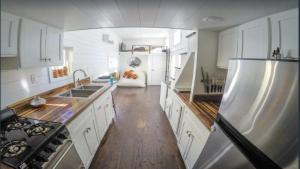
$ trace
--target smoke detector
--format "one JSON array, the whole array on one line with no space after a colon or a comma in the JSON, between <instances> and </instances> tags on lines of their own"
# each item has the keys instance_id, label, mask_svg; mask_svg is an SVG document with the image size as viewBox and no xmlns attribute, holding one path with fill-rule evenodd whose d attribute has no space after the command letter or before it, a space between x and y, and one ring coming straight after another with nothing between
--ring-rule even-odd
<instances>
[{"instance_id":1,"label":"smoke detector","mask_svg":"<svg viewBox=\"0 0 300 169\"><path fill-rule=\"evenodd\" d=\"M210 17L206 17L202 19L204 22L212 22L210 23L220 22L224 21L224 18L223 17L213 16L208 16Z\"/></svg>"}]
</instances>

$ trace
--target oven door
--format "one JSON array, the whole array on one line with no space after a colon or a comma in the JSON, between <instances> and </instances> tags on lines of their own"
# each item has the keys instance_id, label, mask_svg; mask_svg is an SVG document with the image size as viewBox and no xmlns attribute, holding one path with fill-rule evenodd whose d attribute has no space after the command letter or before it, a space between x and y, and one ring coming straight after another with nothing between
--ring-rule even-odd
<instances>
[{"instance_id":1,"label":"oven door","mask_svg":"<svg viewBox=\"0 0 300 169\"><path fill-rule=\"evenodd\" d=\"M73 140L67 140L63 146L53 159L51 159L51 161L46 168L49 169L79 169L84 168L83 165L83 164L76 150L72 141Z\"/></svg>"}]
</instances>

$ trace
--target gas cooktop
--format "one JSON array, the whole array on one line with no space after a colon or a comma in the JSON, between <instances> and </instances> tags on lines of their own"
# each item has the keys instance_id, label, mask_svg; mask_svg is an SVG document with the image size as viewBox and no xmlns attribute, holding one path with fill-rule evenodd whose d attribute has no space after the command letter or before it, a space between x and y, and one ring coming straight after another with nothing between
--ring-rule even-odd
<instances>
[{"instance_id":1,"label":"gas cooktop","mask_svg":"<svg viewBox=\"0 0 300 169\"><path fill-rule=\"evenodd\" d=\"M6 109L1 111L1 121L0 144L1 161L6 164L12 167L17 168L39 168L45 162L47 162L47 159L56 148L63 143L63 140L67 138L68 134L69 134L64 126L60 123L45 121L38 120L29 118L18 117L13 109Z\"/></svg>"}]
</instances>

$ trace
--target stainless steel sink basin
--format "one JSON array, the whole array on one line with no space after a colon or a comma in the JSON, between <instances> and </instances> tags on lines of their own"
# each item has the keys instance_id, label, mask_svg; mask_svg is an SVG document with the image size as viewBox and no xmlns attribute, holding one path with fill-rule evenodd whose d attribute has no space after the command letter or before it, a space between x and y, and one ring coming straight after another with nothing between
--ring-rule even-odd
<instances>
[{"instance_id":1,"label":"stainless steel sink basin","mask_svg":"<svg viewBox=\"0 0 300 169\"><path fill-rule=\"evenodd\" d=\"M102 86L93 86L89 85L91 86L86 85L80 86L74 89L81 90L94 90L95 91L100 89L104 87Z\"/></svg>"},{"instance_id":2,"label":"stainless steel sink basin","mask_svg":"<svg viewBox=\"0 0 300 169\"><path fill-rule=\"evenodd\" d=\"M78 97L87 98L92 95L92 94L96 92L96 90L84 90L72 89L68 91L58 95L60 97Z\"/></svg>"},{"instance_id":3,"label":"stainless steel sink basin","mask_svg":"<svg viewBox=\"0 0 300 169\"><path fill-rule=\"evenodd\" d=\"M87 98L96 92L104 87L105 86L95 85L85 85L81 86L78 86L80 87L74 88L72 89L62 93L58 95L57 96L57 97L61 97L74 98L74 97L79 98Z\"/></svg>"}]
</instances>

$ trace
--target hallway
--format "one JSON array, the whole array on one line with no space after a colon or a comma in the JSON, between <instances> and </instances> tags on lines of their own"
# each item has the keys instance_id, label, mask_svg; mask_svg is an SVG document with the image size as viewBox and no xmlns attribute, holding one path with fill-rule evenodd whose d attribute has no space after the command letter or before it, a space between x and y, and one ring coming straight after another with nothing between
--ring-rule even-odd
<instances>
[{"instance_id":1,"label":"hallway","mask_svg":"<svg viewBox=\"0 0 300 169\"><path fill-rule=\"evenodd\" d=\"M97 151L90 167L92 169L183 169L185 168L176 144L176 140L169 123L159 104L159 100L160 86L150 86L146 88L117 88L113 93L116 109L116 117L106 136L106 139L100 149Z\"/></svg>"}]
</instances>

